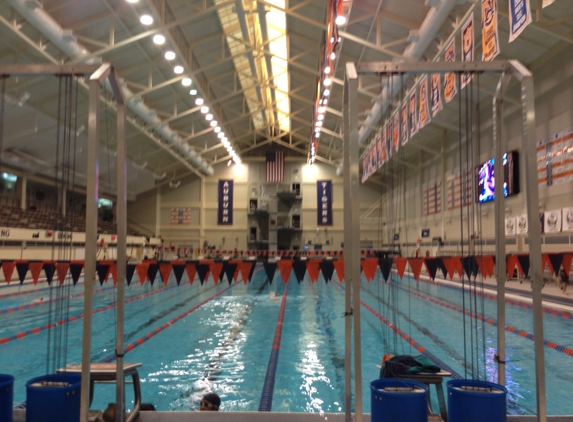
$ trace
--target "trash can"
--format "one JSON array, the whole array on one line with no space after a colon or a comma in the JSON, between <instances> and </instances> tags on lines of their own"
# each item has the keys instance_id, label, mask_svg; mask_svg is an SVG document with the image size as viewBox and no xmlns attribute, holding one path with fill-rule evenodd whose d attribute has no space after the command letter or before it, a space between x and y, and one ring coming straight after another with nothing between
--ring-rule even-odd
<instances>
[{"instance_id":1,"label":"trash can","mask_svg":"<svg viewBox=\"0 0 573 422\"><path fill-rule=\"evenodd\" d=\"M428 388L425 384L412 380L397 378L381 378L370 383L371 393L371 422L428 422L428 411L427 400Z\"/></svg>"},{"instance_id":2,"label":"trash can","mask_svg":"<svg viewBox=\"0 0 573 422\"><path fill-rule=\"evenodd\" d=\"M14 377L10 375L4 374L0 374L0 421L13 422L13 393Z\"/></svg>"},{"instance_id":3,"label":"trash can","mask_svg":"<svg viewBox=\"0 0 573 422\"><path fill-rule=\"evenodd\" d=\"M451 380L447 382L448 400L448 422L505 422L507 413L506 405L507 389L503 386L493 383L484 381L461 379L463 380Z\"/></svg>"},{"instance_id":4,"label":"trash can","mask_svg":"<svg viewBox=\"0 0 573 422\"><path fill-rule=\"evenodd\" d=\"M79 422L80 418L80 400L81 378L81 374L63 373L45 375L31 379L26 384L26 422Z\"/></svg>"}]
</instances>

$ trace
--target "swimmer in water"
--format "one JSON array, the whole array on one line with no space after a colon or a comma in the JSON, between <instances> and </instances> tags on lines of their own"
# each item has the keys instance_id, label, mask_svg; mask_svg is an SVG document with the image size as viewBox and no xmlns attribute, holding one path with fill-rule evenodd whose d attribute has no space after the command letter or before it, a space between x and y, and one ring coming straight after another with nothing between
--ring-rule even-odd
<instances>
[{"instance_id":1,"label":"swimmer in water","mask_svg":"<svg viewBox=\"0 0 573 422\"><path fill-rule=\"evenodd\" d=\"M277 300L281 297L279 295L274 292L270 292L270 298L273 300Z\"/></svg>"},{"instance_id":2,"label":"swimmer in water","mask_svg":"<svg viewBox=\"0 0 573 422\"><path fill-rule=\"evenodd\" d=\"M44 298L43 297L39 299L35 299L31 301L33 302L30 302L34 304L38 303L42 303L44 302Z\"/></svg>"}]
</instances>

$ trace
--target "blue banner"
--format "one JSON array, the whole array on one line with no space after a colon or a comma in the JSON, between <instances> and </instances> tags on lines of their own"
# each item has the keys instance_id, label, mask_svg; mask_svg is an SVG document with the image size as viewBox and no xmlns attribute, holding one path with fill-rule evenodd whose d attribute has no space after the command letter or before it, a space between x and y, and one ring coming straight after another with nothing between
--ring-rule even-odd
<instances>
[{"instance_id":1,"label":"blue banner","mask_svg":"<svg viewBox=\"0 0 573 422\"><path fill-rule=\"evenodd\" d=\"M333 224L332 211L332 181L322 181L318 180L317 183L317 226L330 226Z\"/></svg>"},{"instance_id":2,"label":"blue banner","mask_svg":"<svg viewBox=\"0 0 573 422\"><path fill-rule=\"evenodd\" d=\"M218 200L218 225L233 225L233 180L219 180L218 193L219 191Z\"/></svg>"},{"instance_id":3,"label":"blue banner","mask_svg":"<svg viewBox=\"0 0 573 422\"><path fill-rule=\"evenodd\" d=\"M523 31L527 25L529 25L532 21L532 19L530 7L529 0L509 0L509 21L510 27L509 42L511 42L517 38Z\"/></svg>"}]
</instances>

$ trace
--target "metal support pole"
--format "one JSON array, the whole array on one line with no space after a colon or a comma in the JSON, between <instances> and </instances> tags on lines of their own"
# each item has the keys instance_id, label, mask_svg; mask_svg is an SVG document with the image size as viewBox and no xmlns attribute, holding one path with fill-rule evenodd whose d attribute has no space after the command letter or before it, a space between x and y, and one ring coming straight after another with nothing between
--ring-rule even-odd
<instances>
[{"instance_id":1,"label":"metal support pole","mask_svg":"<svg viewBox=\"0 0 573 422\"><path fill-rule=\"evenodd\" d=\"M89 86L88 142L87 167L86 177L87 181L86 196L86 242L85 247L84 308L82 354L81 402L80 417L80 422L88 422L89 406L91 350L92 313L93 303L93 288L95 280L96 268L97 216L97 208L99 181L99 108L101 85L97 79L90 79Z\"/></svg>"},{"instance_id":2,"label":"metal support pole","mask_svg":"<svg viewBox=\"0 0 573 422\"><path fill-rule=\"evenodd\" d=\"M346 308L347 315L346 328L346 377L349 377L350 363L350 335L351 327L348 312L353 313L354 335L354 348L355 412L355 422L362 422L362 391L361 358L360 300L361 277L360 268L360 229L359 212L360 206L358 120L358 106L357 102L358 80L355 64L350 62L346 64L346 72L344 100L344 211L345 231L344 235L345 255ZM350 422L350 394L347 388L346 395L346 412L347 422ZM352 305L350 305L351 297L352 293ZM350 381L347 378L347 387Z\"/></svg>"},{"instance_id":3,"label":"metal support pole","mask_svg":"<svg viewBox=\"0 0 573 422\"><path fill-rule=\"evenodd\" d=\"M116 422L123 422L124 419L125 407L123 359L124 321L124 295L126 272L127 195L127 180L125 130L126 107L124 103L117 102L117 201L116 205L117 219L117 276L118 280L117 293L117 313L116 336Z\"/></svg>"},{"instance_id":4,"label":"metal support pole","mask_svg":"<svg viewBox=\"0 0 573 422\"><path fill-rule=\"evenodd\" d=\"M541 236L539 228L539 199L537 171L536 131L534 99L534 85L532 73L520 63L515 61L510 61L514 75L521 83L523 122L523 131L522 142L525 159L525 177L527 201L528 229L530 265L530 279L532 283L535 361L537 391L536 389L538 421L543 422L547 421L545 370L544 350L542 296L543 278L541 262Z\"/></svg>"},{"instance_id":5,"label":"metal support pole","mask_svg":"<svg viewBox=\"0 0 573 422\"><path fill-rule=\"evenodd\" d=\"M495 225L497 292L497 353L498 375L498 384L505 385L505 295L506 269L506 250L505 227L505 200L504 195L499 193L503 192L504 178L503 162L504 142L502 135L503 121L503 98L511 77L511 75L504 72L501 77L496 90L493 100L494 138L494 157L495 192L497 193L495 197Z\"/></svg>"}]
</instances>

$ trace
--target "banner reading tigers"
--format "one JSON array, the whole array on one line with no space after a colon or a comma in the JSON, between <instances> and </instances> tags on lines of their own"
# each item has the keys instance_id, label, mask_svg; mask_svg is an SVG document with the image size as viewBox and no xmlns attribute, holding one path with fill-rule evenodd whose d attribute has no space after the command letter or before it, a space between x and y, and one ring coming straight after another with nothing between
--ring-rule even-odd
<instances>
[{"instance_id":1,"label":"banner reading tigers","mask_svg":"<svg viewBox=\"0 0 573 422\"><path fill-rule=\"evenodd\" d=\"M401 141L403 147L409 140L408 121L408 102L404 101L401 107Z\"/></svg>"},{"instance_id":2,"label":"banner reading tigers","mask_svg":"<svg viewBox=\"0 0 573 422\"><path fill-rule=\"evenodd\" d=\"M441 84L441 79L439 73L432 73L431 76L431 104L432 116L435 117L437 113L443 109L441 98L441 90L440 92Z\"/></svg>"},{"instance_id":3,"label":"banner reading tigers","mask_svg":"<svg viewBox=\"0 0 573 422\"><path fill-rule=\"evenodd\" d=\"M417 92L415 88L410 95L409 104L410 102L409 109L410 131L410 137L414 136L418 131L417 110Z\"/></svg>"},{"instance_id":4,"label":"banner reading tigers","mask_svg":"<svg viewBox=\"0 0 573 422\"><path fill-rule=\"evenodd\" d=\"M474 60L474 25L473 12L472 14L466 23L462 26L462 61L466 62L470 62ZM472 73L463 73L462 78L461 89L465 88L470 81L474 78Z\"/></svg>"},{"instance_id":5,"label":"banner reading tigers","mask_svg":"<svg viewBox=\"0 0 573 422\"><path fill-rule=\"evenodd\" d=\"M529 0L509 0L509 24L510 28L509 35L509 42L514 41L532 21L532 18Z\"/></svg>"},{"instance_id":6,"label":"banner reading tigers","mask_svg":"<svg viewBox=\"0 0 573 422\"><path fill-rule=\"evenodd\" d=\"M497 0L482 0L482 61L492 61L500 52L498 32L498 19Z\"/></svg>"},{"instance_id":7,"label":"banner reading tigers","mask_svg":"<svg viewBox=\"0 0 573 422\"><path fill-rule=\"evenodd\" d=\"M424 76L420 84L420 89L419 116L418 127L420 129L427 125L430 121L429 109L428 100L428 83L427 76Z\"/></svg>"},{"instance_id":8,"label":"banner reading tigers","mask_svg":"<svg viewBox=\"0 0 573 422\"><path fill-rule=\"evenodd\" d=\"M457 87L455 75L454 73L446 73L444 80L444 97L446 102L450 102L454 98L457 93ZM445 62L454 62L456 58L455 51L455 39L454 37L446 49L445 54Z\"/></svg>"}]
</instances>

